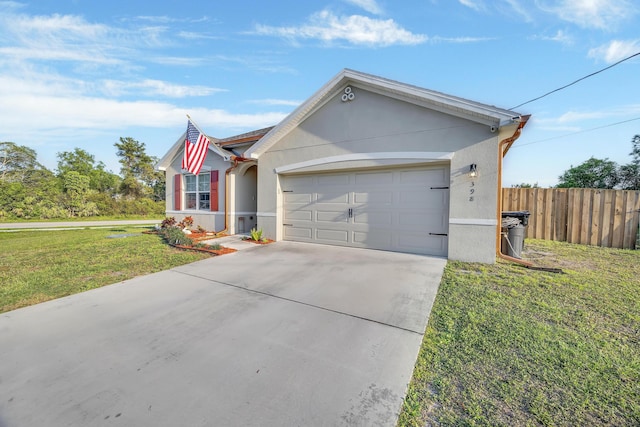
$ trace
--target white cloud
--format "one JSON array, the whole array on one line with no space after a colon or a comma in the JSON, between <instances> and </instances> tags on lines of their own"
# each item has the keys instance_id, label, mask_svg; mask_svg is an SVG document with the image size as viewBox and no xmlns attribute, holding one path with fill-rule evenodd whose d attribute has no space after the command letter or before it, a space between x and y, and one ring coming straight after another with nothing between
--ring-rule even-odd
<instances>
[{"instance_id":1,"label":"white cloud","mask_svg":"<svg viewBox=\"0 0 640 427\"><path fill-rule=\"evenodd\" d=\"M373 14L378 15L382 14L383 10L381 6L374 0L345 0L346 2L354 5L361 8L366 11Z\"/></svg>"},{"instance_id":2,"label":"white cloud","mask_svg":"<svg viewBox=\"0 0 640 427\"><path fill-rule=\"evenodd\" d=\"M548 126L558 126L565 127L578 124L584 121L586 125L593 125L594 121L605 119L614 120L622 120L640 114L640 104L630 104L604 110L570 110L557 117L540 119L538 121Z\"/></svg>"},{"instance_id":3,"label":"white cloud","mask_svg":"<svg viewBox=\"0 0 640 427\"><path fill-rule=\"evenodd\" d=\"M618 61L634 54L640 52L640 39L634 40L613 40L607 44L589 50L588 57L603 61L610 64Z\"/></svg>"},{"instance_id":4,"label":"white cloud","mask_svg":"<svg viewBox=\"0 0 640 427\"><path fill-rule=\"evenodd\" d=\"M562 30L558 30L555 35L550 36L548 35L533 36L531 39L538 40L550 41L560 43L564 45L571 45L574 43L574 39L571 35L566 32Z\"/></svg>"},{"instance_id":5,"label":"white cloud","mask_svg":"<svg viewBox=\"0 0 640 427\"><path fill-rule=\"evenodd\" d=\"M277 36L292 39L317 39L325 42L344 41L356 45L379 46L404 45L414 45L424 43L429 39L426 35L412 33L399 26L396 22L391 19L386 20L372 19L361 15L337 16L329 11L325 10L312 15L308 23L297 27L276 27L261 25L256 26L256 33L264 35Z\"/></svg>"},{"instance_id":6,"label":"white cloud","mask_svg":"<svg viewBox=\"0 0 640 427\"><path fill-rule=\"evenodd\" d=\"M174 98L182 98L190 96L207 96L215 93L227 91L223 89L201 86L192 86L178 85L158 80L149 79L145 79L141 81L127 81L107 80L103 82L105 92L112 96L120 96L128 94L131 91L140 91L144 94L150 96L155 96L157 95Z\"/></svg>"},{"instance_id":7,"label":"white cloud","mask_svg":"<svg viewBox=\"0 0 640 427\"><path fill-rule=\"evenodd\" d=\"M220 109L195 108L187 109L169 103L154 101L124 101L93 97L63 96L32 94L24 93L18 96L3 97L6 102L0 103L0 114L5 122L1 131L3 135L21 135L27 130L45 139L49 132L59 133L63 129L67 129L71 132L77 129L119 129L127 127L139 127L162 128L181 125L187 113L199 117L199 124L225 129L248 128L258 128L278 124L288 113L275 112L251 114L236 114ZM38 117L37 123L33 121L32 117Z\"/></svg>"},{"instance_id":8,"label":"white cloud","mask_svg":"<svg viewBox=\"0 0 640 427\"><path fill-rule=\"evenodd\" d=\"M295 100L273 99L262 99L258 100L250 100L246 102L252 104L272 106L289 106L296 107L300 105L303 101Z\"/></svg>"},{"instance_id":9,"label":"white cloud","mask_svg":"<svg viewBox=\"0 0 640 427\"><path fill-rule=\"evenodd\" d=\"M524 6L521 4L519 0L504 0L511 8L511 10L515 12L523 18L527 22L532 22L533 18L529 10L531 6L528 4Z\"/></svg>"},{"instance_id":10,"label":"white cloud","mask_svg":"<svg viewBox=\"0 0 640 427\"><path fill-rule=\"evenodd\" d=\"M480 11L485 9L485 7L484 3L480 0L458 0L460 4L475 10Z\"/></svg>"},{"instance_id":11,"label":"white cloud","mask_svg":"<svg viewBox=\"0 0 640 427\"><path fill-rule=\"evenodd\" d=\"M495 38L487 37L467 37L463 36L459 37L449 37L435 36L428 39L433 43L439 43L443 42L450 43L474 43L492 40Z\"/></svg>"},{"instance_id":12,"label":"white cloud","mask_svg":"<svg viewBox=\"0 0 640 427\"><path fill-rule=\"evenodd\" d=\"M627 0L562 0L558 2L550 2L547 0L537 0L536 3L539 8L547 12L555 14L563 20L573 23L585 28L594 28L608 30L614 28L622 21L628 19L635 14L638 10L634 3Z\"/></svg>"}]
</instances>

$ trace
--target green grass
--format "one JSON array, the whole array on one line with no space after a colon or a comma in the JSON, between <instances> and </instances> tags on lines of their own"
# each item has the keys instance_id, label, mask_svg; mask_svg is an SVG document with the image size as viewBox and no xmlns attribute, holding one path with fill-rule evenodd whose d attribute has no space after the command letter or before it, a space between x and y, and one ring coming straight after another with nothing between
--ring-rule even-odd
<instances>
[{"instance_id":1,"label":"green grass","mask_svg":"<svg viewBox=\"0 0 640 427\"><path fill-rule=\"evenodd\" d=\"M0 217L0 223L18 223L41 222L75 222L100 221L123 220L161 220L166 217L162 214L156 215L122 215L100 216L85 217L65 218L42 219L36 218L25 219L23 218L4 218Z\"/></svg>"},{"instance_id":2,"label":"green grass","mask_svg":"<svg viewBox=\"0 0 640 427\"><path fill-rule=\"evenodd\" d=\"M566 426L640 425L640 251L610 249L527 239L525 256L540 265L563 268L565 275L530 270L506 262L490 265L456 262L449 262L443 277L398 425L403 426Z\"/></svg>"},{"instance_id":3,"label":"green grass","mask_svg":"<svg viewBox=\"0 0 640 427\"><path fill-rule=\"evenodd\" d=\"M0 233L0 312L7 311L114 283L137 276L167 269L209 257L208 254L176 249L164 244L159 236L141 233L141 228L119 227L100 229L85 229L62 231L24 231ZM107 236L128 233L136 234L125 238L107 238Z\"/></svg>"}]
</instances>

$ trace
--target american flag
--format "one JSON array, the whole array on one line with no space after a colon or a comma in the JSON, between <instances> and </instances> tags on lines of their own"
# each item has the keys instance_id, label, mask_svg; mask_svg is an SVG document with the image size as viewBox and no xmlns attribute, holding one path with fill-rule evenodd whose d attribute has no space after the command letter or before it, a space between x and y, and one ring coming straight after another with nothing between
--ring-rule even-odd
<instances>
[{"instance_id":1,"label":"american flag","mask_svg":"<svg viewBox=\"0 0 640 427\"><path fill-rule=\"evenodd\" d=\"M209 139L196 128L192 122L188 119L187 133L184 153L182 161L182 168L187 170L193 174L198 175L202 167L208 151Z\"/></svg>"}]
</instances>

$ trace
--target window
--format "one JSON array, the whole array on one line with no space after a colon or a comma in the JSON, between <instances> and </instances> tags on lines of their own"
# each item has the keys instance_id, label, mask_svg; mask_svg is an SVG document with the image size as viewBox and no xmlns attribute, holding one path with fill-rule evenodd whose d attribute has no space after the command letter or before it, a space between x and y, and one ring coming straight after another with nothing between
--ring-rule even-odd
<instances>
[{"instance_id":1,"label":"window","mask_svg":"<svg viewBox=\"0 0 640 427\"><path fill-rule=\"evenodd\" d=\"M198 175L185 175L185 209L196 210L210 210L210 173L202 173Z\"/></svg>"}]
</instances>

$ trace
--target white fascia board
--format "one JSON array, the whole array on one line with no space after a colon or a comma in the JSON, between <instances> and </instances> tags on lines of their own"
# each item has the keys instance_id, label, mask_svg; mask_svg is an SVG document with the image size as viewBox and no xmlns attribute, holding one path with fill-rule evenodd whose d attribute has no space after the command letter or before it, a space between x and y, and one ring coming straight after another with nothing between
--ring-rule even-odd
<instances>
[{"instance_id":1,"label":"white fascia board","mask_svg":"<svg viewBox=\"0 0 640 427\"><path fill-rule=\"evenodd\" d=\"M406 102L410 99L426 107L433 106L438 110L444 112L457 112L457 114L482 123L494 125L499 127L511 124L520 117L519 113L430 90L368 74L348 69L344 69L323 86L306 101L299 106L244 154L248 157L256 159L296 126L321 103L327 100L330 94L343 84L361 85L365 89L389 96L395 93L397 97L404 97Z\"/></svg>"}]
</instances>

